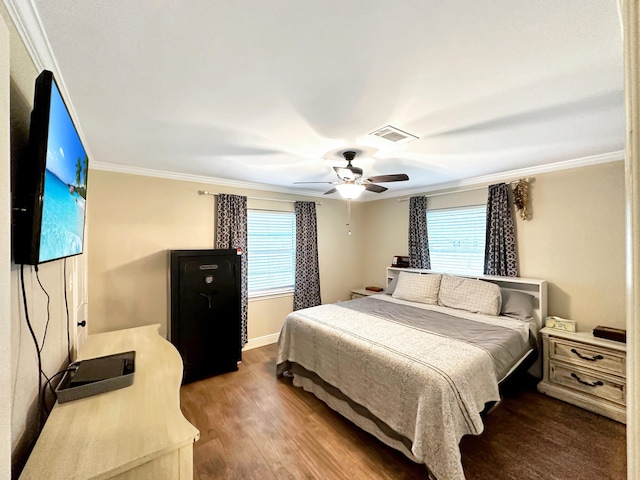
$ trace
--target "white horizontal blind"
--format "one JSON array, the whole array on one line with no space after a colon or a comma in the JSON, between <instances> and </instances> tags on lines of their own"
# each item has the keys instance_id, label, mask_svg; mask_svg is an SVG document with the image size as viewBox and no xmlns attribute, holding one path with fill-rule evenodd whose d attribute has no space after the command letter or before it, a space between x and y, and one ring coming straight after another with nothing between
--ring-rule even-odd
<instances>
[{"instance_id":1,"label":"white horizontal blind","mask_svg":"<svg viewBox=\"0 0 640 480\"><path fill-rule=\"evenodd\" d=\"M456 274L479 275L483 274L484 266L486 219L486 205L436 210L428 210L427 215L427 223L431 269L439 272Z\"/></svg>"},{"instance_id":2,"label":"white horizontal blind","mask_svg":"<svg viewBox=\"0 0 640 480\"><path fill-rule=\"evenodd\" d=\"M247 248L248 268L248 293L250 297L261 296L293 292L295 281L295 213L258 210L248 210L247 214L248 228L248 244Z\"/></svg>"}]
</instances>

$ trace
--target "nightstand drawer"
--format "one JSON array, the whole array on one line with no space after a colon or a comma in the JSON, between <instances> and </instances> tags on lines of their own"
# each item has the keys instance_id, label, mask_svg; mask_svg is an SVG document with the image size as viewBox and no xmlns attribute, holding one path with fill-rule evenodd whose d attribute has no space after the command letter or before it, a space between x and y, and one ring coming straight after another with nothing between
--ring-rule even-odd
<instances>
[{"instance_id":1,"label":"nightstand drawer","mask_svg":"<svg viewBox=\"0 0 640 480\"><path fill-rule=\"evenodd\" d=\"M617 375L625 376L626 371L625 358L624 354L618 355L611 351L588 345L568 341L564 339L550 338L549 341L550 350L549 354L551 359L565 361L573 364L600 371Z\"/></svg>"},{"instance_id":2,"label":"nightstand drawer","mask_svg":"<svg viewBox=\"0 0 640 480\"><path fill-rule=\"evenodd\" d=\"M552 383L569 387L609 401L617 403L621 405L626 405L626 387L625 383L607 375L601 375L597 372L574 368L550 362L549 379Z\"/></svg>"}]
</instances>

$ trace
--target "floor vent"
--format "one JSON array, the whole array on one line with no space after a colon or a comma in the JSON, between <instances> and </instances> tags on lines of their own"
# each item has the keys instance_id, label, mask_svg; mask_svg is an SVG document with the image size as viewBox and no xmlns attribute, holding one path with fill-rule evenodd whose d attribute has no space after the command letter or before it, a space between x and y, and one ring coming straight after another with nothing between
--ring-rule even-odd
<instances>
[{"instance_id":1,"label":"floor vent","mask_svg":"<svg viewBox=\"0 0 640 480\"><path fill-rule=\"evenodd\" d=\"M392 126L388 125L369 134L374 135L385 139L395 143L407 143L414 140L420 138Z\"/></svg>"}]
</instances>

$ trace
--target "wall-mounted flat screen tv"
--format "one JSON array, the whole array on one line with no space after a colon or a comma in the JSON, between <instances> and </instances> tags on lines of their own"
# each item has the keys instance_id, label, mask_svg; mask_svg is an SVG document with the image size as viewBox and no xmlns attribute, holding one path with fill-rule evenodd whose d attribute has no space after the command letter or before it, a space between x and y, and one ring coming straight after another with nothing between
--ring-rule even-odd
<instances>
[{"instance_id":1,"label":"wall-mounted flat screen tv","mask_svg":"<svg viewBox=\"0 0 640 480\"><path fill-rule=\"evenodd\" d=\"M28 147L23 157L17 159L17 180L14 185L14 263L35 265L83 253L87 188L88 156L67 107L52 73L45 70L36 78L34 106L31 116Z\"/></svg>"}]
</instances>

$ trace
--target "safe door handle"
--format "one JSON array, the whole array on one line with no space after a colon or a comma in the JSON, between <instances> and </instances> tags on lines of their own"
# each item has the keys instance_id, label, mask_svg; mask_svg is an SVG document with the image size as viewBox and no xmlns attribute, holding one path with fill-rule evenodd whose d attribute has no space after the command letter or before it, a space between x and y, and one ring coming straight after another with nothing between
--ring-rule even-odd
<instances>
[{"instance_id":1,"label":"safe door handle","mask_svg":"<svg viewBox=\"0 0 640 480\"><path fill-rule=\"evenodd\" d=\"M574 348L573 349L572 347L571 352L578 356L579 358L588 361L596 362L595 361L604 359L605 358L601 355L596 355L592 357L588 357L583 355Z\"/></svg>"},{"instance_id":2,"label":"safe door handle","mask_svg":"<svg viewBox=\"0 0 640 480\"><path fill-rule=\"evenodd\" d=\"M211 294L207 294L200 292L200 295L206 298L207 298L208 302L208 308L211 309L212 309L212 296Z\"/></svg>"},{"instance_id":3,"label":"safe door handle","mask_svg":"<svg viewBox=\"0 0 640 480\"><path fill-rule=\"evenodd\" d=\"M571 373L571 377L575 379L580 383L587 386L594 387L598 386L602 386L604 385L602 381L590 382L585 381L580 378L576 373Z\"/></svg>"}]
</instances>

